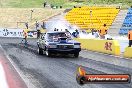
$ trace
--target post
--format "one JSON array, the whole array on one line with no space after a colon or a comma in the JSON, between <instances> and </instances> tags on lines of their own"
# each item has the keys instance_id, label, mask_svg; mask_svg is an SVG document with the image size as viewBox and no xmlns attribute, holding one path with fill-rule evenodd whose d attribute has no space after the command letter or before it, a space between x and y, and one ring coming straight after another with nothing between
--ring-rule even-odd
<instances>
[{"instance_id":1,"label":"post","mask_svg":"<svg viewBox=\"0 0 132 88\"><path fill-rule=\"evenodd\" d=\"M30 18L31 16L30 20L32 21L32 18L33 10L31 10L31 14Z\"/></svg>"},{"instance_id":2,"label":"post","mask_svg":"<svg viewBox=\"0 0 132 88\"><path fill-rule=\"evenodd\" d=\"M90 26L92 29L93 24L92 23L92 8L90 11Z\"/></svg>"}]
</instances>

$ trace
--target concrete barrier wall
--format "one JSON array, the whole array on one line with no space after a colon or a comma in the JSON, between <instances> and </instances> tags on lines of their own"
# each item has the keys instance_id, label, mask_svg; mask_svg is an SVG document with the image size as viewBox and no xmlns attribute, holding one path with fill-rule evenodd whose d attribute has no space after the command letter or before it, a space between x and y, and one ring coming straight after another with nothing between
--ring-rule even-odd
<instances>
[{"instance_id":1,"label":"concrete barrier wall","mask_svg":"<svg viewBox=\"0 0 132 88\"><path fill-rule=\"evenodd\" d=\"M93 39L82 39L76 38L73 40L75 40L81 43L82 50L83 49L87 49L88 50L100 52L110 54L116 55L120 55L120 47L118 41L114 40L107 40Z\"/></svg>"},{"instance_id":2,"label":"concrete barrier wall","mask_svg":"<svg viewBox=\"0 0 132 88\"><path fill-rule=\"evenodd\" d=\"M132 58L132 47L127 47L125 48L124 57L127 57Z\"/></svg>"}]
</instances>

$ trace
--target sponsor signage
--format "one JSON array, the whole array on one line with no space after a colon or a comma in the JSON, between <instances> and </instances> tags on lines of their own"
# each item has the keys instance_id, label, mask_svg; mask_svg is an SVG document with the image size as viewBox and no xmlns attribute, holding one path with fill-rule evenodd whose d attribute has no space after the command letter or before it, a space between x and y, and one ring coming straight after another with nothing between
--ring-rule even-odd
<instances>
[{"instance_id":1,"label":"sponsor signage","mask_svg":"<svg viewBox=\"0 0 132 88\"><path fill-rule=\"evenodd\" d=\"M12 29L4 28L0 28L0 37L18 37L23 38L24 37L23 33L23 29ZM37 38L37 31L29 31L27 32L28 34L28 38Z\"/></svg>"},{"instance_id":2,"label":"sponsor signage","mask_svg":"<svg viewBox=\"0 0 132 88\"><path fill-rule=\"evenodd\" d=\"M23 37L23 30L21 29L12 29L0 28L0 37Z\"/></svg>"}]
</instances>

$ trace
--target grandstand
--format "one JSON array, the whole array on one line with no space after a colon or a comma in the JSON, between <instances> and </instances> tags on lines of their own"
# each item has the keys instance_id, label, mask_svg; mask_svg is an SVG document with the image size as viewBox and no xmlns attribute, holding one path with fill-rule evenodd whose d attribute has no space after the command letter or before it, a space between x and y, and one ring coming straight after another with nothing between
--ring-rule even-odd
<instances>
[{"instance_id":1,"label":"grandstand","mask_svg":"<svg viewBox=\"0 0 132 88\"><path fill-rule=\"evenodd\" d=\"M108 25L107 26L107 29L109 29L109 28L112 24L112 23L119 12L121 10L115 7L94 7L84 6L82 7L74 8L65 15L66 20L73 25L75 25L79 27L80 29L84 29L88 31L86 32L90 32L91 30L89 29L98 29L96 30L100 29L100 27L104 24Z\"/></svg>"},{"instance_id":2,"label":"grandstand","mask_svg":"<svg viewBox=\"0 0 132 88\"><path fill-rule=\"evenodd\" d=\"M129 30L132 30L132 8L129 8L126 16L123 23L121 28L119 32L119 34L125 35L126 34L127 34Z\"/></svg>"},{"instance_id":3,"label":"grandstand","mask_svg":"<svg viewBox=\"0 0 132 88\"><path fill-rule=\"evenodd\" d=\"M119 35L120 28L121 28L124 20L127 14L128 10L126 9L121 9L113 22L108 31L108 34L112 36L116 36Z\"/></svg>"}]
</instances>

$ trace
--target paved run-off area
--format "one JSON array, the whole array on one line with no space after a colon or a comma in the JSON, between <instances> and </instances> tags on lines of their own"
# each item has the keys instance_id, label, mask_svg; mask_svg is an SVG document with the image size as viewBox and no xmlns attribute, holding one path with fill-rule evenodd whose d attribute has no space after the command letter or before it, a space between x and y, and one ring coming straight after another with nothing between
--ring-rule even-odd
<instances>
[{"instance_id":1,"label":"paved run-off area","mask_svg":"<svg viewBox=\"0 0 132 88\"><path fill-rule=\"evenodd\" d=\"M77 67L81 65L84 66L84 67L88 73L100 74L111 73L118 73L122 74L124 73L128 74L128 73L132 75L132 60L130 59L126 59L114 57L97 53L89 51L82 50L80 53L80 54L79 58L73 58L69 56L63 56L47 57L44 55L38 55L37 52L36 39L30 39L29 41L29 45L26 46L26 48L23 44L19 44L21 41L21 39L3 38L1 38L0 41L2 47L6 53L9 57L10 60L14 66L17 70L20 75L25 82L28 87L29 88L131 88L132 86L132 84L89 84L82 86L78 85L76 81L76 71Z\"/></svg>"}]
</instances>

